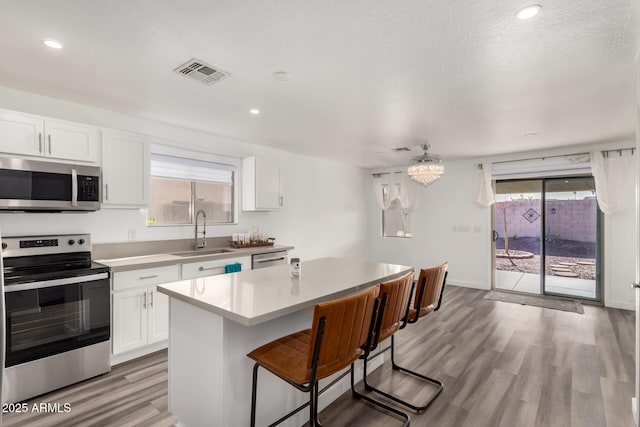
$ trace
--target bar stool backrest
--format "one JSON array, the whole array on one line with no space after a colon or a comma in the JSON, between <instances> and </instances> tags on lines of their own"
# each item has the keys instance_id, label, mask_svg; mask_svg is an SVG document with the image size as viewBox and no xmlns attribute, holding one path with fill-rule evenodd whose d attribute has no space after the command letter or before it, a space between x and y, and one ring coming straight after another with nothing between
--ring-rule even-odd
<instances>
[{"instance_id":1,"label":"bar stool backrest","mask_svg":"<svg viewBox=\"0 0 640 427\"><path fill-rule=\"evenodd\" d=\"M355 295L337 300L315 305L310 344L312 347L309 352L308 369L312 368L316 352L315 345L319 331L323 329L323 333L318 361L317 379L321 379L349 366L353 362L362 354L361 347L366 344L371 324L374 307L379 291L379 286L375 286L367 290ZM320 327L321 322L324 318L324 328Z\"/></svg>"},{"instance_id":2,"label":"bar stool backrest","mask_svg":"<svg viewBox=\"0 0 640 427\"><path fill-rule=\"evenodd\" d=\"M380 330L378 342L382 341L394 334L398 330L405 315L411 294L414 273L413 271L400 278L380 284L380 293L378 298L382 299L386 296L383 315L380 325Z\"/></svg>"},{"instance_id":3,"label":"bar stool backrest","mask_svg":"<svg viewBox=\"0 0 640 427\"><path fill-rule=\"evenodd\" d=\"M434 311L438 303L442 290L448 266L447 261L439 266L425 269L421 269L419 276L415 293L416 296L414 300L413 307L419 317L422 317Z\"/></svg>"}]
</instances>

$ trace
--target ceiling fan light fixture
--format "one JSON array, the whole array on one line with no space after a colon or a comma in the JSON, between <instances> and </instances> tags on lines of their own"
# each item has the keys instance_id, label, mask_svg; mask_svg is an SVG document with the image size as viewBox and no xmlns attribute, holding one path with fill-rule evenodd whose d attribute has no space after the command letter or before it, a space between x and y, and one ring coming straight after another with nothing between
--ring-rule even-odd
<instances>
[{"instance_id":1,"label":"ceiling fan light fixture","mask_svg":"<svg viewBox=\"0 0 640 427\"><path fill-rule=\"evenodd\" d=\"M418 163L408 166L407 172L408 176L413 180L426 186L439 179L443 176L445 169L442 160L439 156L427 154L427 150L430 148L430 144L421 144L424 151L423 155L412 159Z\"/></svg>"}]
</instances>

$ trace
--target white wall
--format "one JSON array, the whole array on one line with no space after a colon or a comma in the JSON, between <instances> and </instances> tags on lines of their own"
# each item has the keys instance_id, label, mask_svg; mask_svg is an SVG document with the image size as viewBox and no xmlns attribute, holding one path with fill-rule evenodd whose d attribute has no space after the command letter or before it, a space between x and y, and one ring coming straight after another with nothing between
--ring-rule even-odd
<instances>
[{"instance_id":1,"label":"white wall","mask_svg":"<svg viewBox=\"0 0 640 427\"><path fill-rule=\"evenodd\" d=\"M371 237L370 256L375 260L410 265L417 269L449 261L449 271L448 282L475 288L487 289L490 278L490 237L490 210L471 203L472 197L471 182L475 171L473 159L445 163L446 173L440 180L423 189L420 194L415 213L411 219L412 238L381 237L381 214L375 203L370 184L367 188L369 196L369 232Z\"/></svg>"},{"instance_id":2,"label":"white wall","mask_svg":"<svg viewBox=\"0 0 640 427\"><path fill-rule=\"evenodd\" d=\"M367 183L368 173L362 169L310 157L290 153L237 140L121 114L7 88L0 87L0 108L15 110L110 128L132 131L157 137L183 148L193 148L215 154L239 158L252 155L262 156L280 162L283 192L285 204L280 212L239 212L238 225L208 226L208 236L223 236L246 231L253 226L259 226L261 231L276 237L276 243L296 246L292 254L306 259L332 255L366 258L367 228L366 196L361 190ZM4 235L88 232L92 234L94 243L120 242L127 241L129 228L135 230L137 240L153 240L187 238L193 238L193 226L167 227L146 227L146 211L103 209L99 212L75 214L71 213L50 214L0 213L0 226Z\"/></svg>"},{"instance_id":3,"label":"white wall","mask_svg":"<svg viewBox=\"0 0 640 427\"><path fill-rule=\"evenodd\" d=\"M449 261L449 274L448 283L482 289L491 289L491 208L480 207L472 201L472 185L476 163L521 159L582 152L594 149L611 149L635 146L635 141L622 141L618 143L577 147L492 157L445 162L446 172L442 179L423 189L416 213L412 217L412 239L381 238L381 214L374 201L370 183L368 187L370 255L373 260L394 262L411 265L417 269L435 265L445 261ZM604 297L606 306L630 309L634 308L634 295L629 286L635 275L635 242L633 236L635 228L634 186L630 184L628 197L629 203L624 211L604 218Z\"/></svg>"}]
</instances>

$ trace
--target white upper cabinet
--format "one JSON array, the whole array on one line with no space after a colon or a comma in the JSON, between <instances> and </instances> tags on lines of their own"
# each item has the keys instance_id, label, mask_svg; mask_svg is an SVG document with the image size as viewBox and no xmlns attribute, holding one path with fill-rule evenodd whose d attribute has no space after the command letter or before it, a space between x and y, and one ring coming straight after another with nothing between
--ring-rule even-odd
<instances>
[{"instance_id":1,"label":"white upper cabinet","mask_svg":"<svg viewBox=\"0 0 640 427\"><path fill-rule=\"evenodd\" d=\"M140 135L106 130L102 132L103 164L103 207L127 207L138 208L147 206L149 198L149 141L147 137Z\"/></svg>"},{"instance_id":2,"label":"white upper cabinet","mask_svg":"<svg viewBox=\"0 0 640 427\"><path fill-rule=\"evenodd\" d=\"M0 151L4 153L11 153L24 155L43 156L44 121L40 118L6 111L0 111Z\"/></svg>"},{"instance_id":3,"label":"white upper cabinet","mask_svg":"<svg viewBox=\"0 0 640 427\"><path fill-rule=\"evenodd\" d=\"M259 157L249 157L243 159L242 176L242 190L243 210L248 211L275 210L282 208L282 201L280 183L280 168L278 164L270 160Z\"/></svg>"},{"instance_id":4,"label":"white upper cabinet","mask_svg":"<svg viewBox=\"0 0 640 427\"><path fill-rule=\"evenodd\" d=\"M63 121L4 110L0 112L0 153L43 157L96 163L99 159L99 145L96 127L71 122Z\"/></svg>"},{"instance_id":5,"label":"white upper cabinet","mask_svg":"<svg viewBox=\"0 0 640 427\"><path fill-rule=\"evenodd\" d=\"M99 161L98 150L98 132L96 127L68 122L48 119L45 122L46 145L45 150L45 156L53 158L95 162Z\"/></svg>"}]
</instances>

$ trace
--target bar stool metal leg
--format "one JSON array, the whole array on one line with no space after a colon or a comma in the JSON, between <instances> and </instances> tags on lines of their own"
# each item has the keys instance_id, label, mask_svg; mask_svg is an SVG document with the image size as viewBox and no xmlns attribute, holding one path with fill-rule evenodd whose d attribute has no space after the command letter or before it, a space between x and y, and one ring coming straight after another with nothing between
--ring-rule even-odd
<instances>
[{"instance_id":1,"label":"bar stool metal leg","mask_svg":"<svg viewBox=\"0 0 640 427\"><path fill-rule=\"evenodd\" d=\"M259 364L255 362L253 370L252 392L251 409L251 421L250 426L255 427L256 407L256 402L257 380L257 376Z\"/></svg>"},{"instance_id":2,"label":"bar stool metal leg","mask_svg":"<svg viewBox=\"0 0 640 427\"><path fill-rule=\"evenodd\" d=\"M436 391L426 402L420 405L415 405L400 398L377 388L371 385L368 381L367 374L367 365L365 360L364 369L363 380L366 390L375 392L387 398L418 412L426 410L435 399L442 392L443 388L442 382L398 365L395 361L394 356L394 336L391 336L391 347L390 345L392 368L395 370L400 371L436 386Z\"/></svg>"},{"instance_id":3,"label":"bar stool metal leg","mask_svg":"<svg viewBox=\"0 0 640 427\"><path fill-rule=\"evenodd\" d=\"M399 410L367 396L358 392L355 387L354 363L351 366L351 385L352 397L363 400L399 416L404 420L403 427L408 427L410 424L410 419L409 415ZM364 359L366 364L366 357L365 359Z\"/></svg>"}]
</instances>

